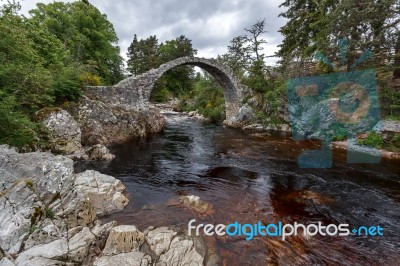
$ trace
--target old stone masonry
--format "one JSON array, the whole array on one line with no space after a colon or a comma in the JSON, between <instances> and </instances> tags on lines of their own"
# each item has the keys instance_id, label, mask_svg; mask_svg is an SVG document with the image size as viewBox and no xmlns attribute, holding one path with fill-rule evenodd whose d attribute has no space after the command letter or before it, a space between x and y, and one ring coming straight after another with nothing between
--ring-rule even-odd
<instances>
[{"instance_id":1,"label":"old stone masonry","mask_svg":"<svg viewBox=\"0 0 400 266\"><path fill-rule=\"evenodd\" d=\"M249 89L240 83L233 74L231 70L219 63L213 59L209 59L193 57L183 57L168 62L139 76L133 76L126 79L113 86L109 87L102 86L96 87L88 87L86 94L89 98L98 100L114 106L130 110L148 110L149 106L149 97L155 81L163 75L168 70L181 65L190 65L199 67L211 74L217 80L224 90L225 103L226 107L226 117L225 124L234 127L241 127L245 118L241 113L243 113L243 100Z\"/></svg>"}]
</instances>

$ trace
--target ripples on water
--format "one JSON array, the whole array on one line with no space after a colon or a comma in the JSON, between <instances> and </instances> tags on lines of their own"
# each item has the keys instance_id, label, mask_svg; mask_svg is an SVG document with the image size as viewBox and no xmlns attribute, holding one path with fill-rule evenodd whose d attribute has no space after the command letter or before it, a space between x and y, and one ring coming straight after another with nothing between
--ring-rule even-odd
<instances>
[{"instance_id":1,"label":"ripples on water","mask_svg":"<svg viewBox=\"0 0 400 266\"><path fill-rule=\"evenodd\" d=\"M110 163L89 163L77 165L77 170L94 169L119 178L126 186L131 201L124 212L113 214L105 220L116 220L122 224L134 224L142 230L149 226L165 226L176 225L186 229L188 221L194 218L200 223L226 224L236 221L243 223L255 223L259 221L274 223L281 221L288 223L300 222L305 224L320 221L326 224L348 223L353 227L379 225L384 228L384 237L324 237L316 236L306 239L302 236L290 237L285 242L277 238L257 237L249 242L240 237L230 238L205 237L206 243L219 254L225 265L398 265L400 250L399 238L400 226L400 166L399 161L383 160L381 164L371 165L346 164L346 152L334 151L334 167L330 169L298 169L297 157L303 149L317 149L319 144L308 141L297 143L282 133L268 136L253 136L248 132L225 128L189 119L178 119L172 116L168 121L163 133L141 140L117 145L111 149L117 158ZM196 195L205 201L213 204L215 211L212 215L199 216L189 210L170 203L176 201L181 195Z\"/></svg>"}]
</instances>

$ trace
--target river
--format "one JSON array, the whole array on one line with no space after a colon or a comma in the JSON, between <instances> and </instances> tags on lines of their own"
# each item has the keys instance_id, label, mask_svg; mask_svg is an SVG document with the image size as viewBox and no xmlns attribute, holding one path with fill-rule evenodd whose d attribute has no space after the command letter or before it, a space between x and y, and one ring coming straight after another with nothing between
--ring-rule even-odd
<instances>
[{"instance_id":1,"label":"river","mask_svg":"<svg viewBox=\"0 0 400 266\"><path fill-rule=\"evenodd\" d=\"M81 163L76 166L77 170L94 169L117 177L125 184L130 202L123 212L112 214L103 221L115 220L122 224L135 224L141 231L150 226L176 226L186 229L189 220L196 219L198 223L227 224L235 221L254 224L259 221L266 223L292 223L296 222L308 224L320 221L326 224L348 223L351 227L379 225L384 228L384 236L353 236L341 237L305 236L289 237L284 242L280 238L259 236L247 242L244 237L204 237L206 244L219 255L223 265L396 265L400 257L400 161L384 160L379 164L347 164L345 151L334 150L334 165L332 169L299 169L296 159L304 149L317 149L319 144L311 141L296 142L284 133L272 133L268 135L252 134L255 132L232 129L170 114L164 132L150 137L113 146L112 151L117 157L110 163ZM202 215L176 204L183 195L195 195L213 205L213 211Z\"/></svg>"}]
</instances>

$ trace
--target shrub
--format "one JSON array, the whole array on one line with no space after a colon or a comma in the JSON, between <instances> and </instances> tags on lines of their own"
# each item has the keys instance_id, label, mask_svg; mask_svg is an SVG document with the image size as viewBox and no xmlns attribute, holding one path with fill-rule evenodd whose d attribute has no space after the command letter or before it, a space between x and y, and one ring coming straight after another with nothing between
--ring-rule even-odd
<instances>
[{"instance_id":1,"label":"shrub","mask_svg":"<svg viewBox=\"0 0 400 266\"><path fill-rule=\"evenodd\" d=\"M165 102L167 102L170 98L170 93L167 88L163 87L164 88L156 88L152 91L150 99L152 101L160 103Z\"/></svg>"},{"instance_id":2,"label":"shrub","mask_svg":"<svg viewBox=\"0 0 400 266\"><path fill-rule=\"evenodd\" d=\"M62 102L66 100L70 101L77 100L81 96L82 92L82 87L81 83L79 79L72 68L67 68L62 70L64 71L58 75L55 79L52 87L55 98L57 102Z\"/></svg>"},{"instance_id":3,"label":"shrub","mask_svg":"<svg viewBox=\"0 0 400 266\"><path fill-rule=\"evenodd\" d=\"M393 139L393 144L396 148L400 148L400 134L397 134Z\"/></svg>"},{"instance_id":4,"label":"shrub","mask_svg":"<svg viewBox=\"0 0 400 266\"><path fill-rule=\"evenodd\" d=\"M343 135L337 135L332 137L332 141L343 141L347 139L347 136Z\"/></svg>"},{"instance_id":5,"label":"shrub","mask_svg":"<svg viewBox=\"0 0 400 266\"><path fill-rule=\"evenodd\" d=\"M79 78L80 82L85 86L99 86L102 84L101 79L99 76L92 74L88 72L84 72L86 73L81 74Z\"/></svg>"},{"instance_id":6,"label":"shrub","mask_svg":"<svg viewBox=\"0 0 400 266\"><path fill-rule=\"evenodd\" d=\"M36 143L37 139L37 131L39 127L33 122L29 119L30 118L19 110L20 107L16 101L15 96L7 96L2 92L0 90L0 144L6 144L17 147L32 146Z\"/></svg>"},{"instance_id":7,"label":"shrub","mask_svg":"<svg viewBox=\"0 0 400 266\"><path fill-rule=\"evenodd\" d=\"M370 132L366 138L358 140L358 144L367 146L376 147L380 147L384 144L384 140L382 136L377 133L373 132Z\"/></svg>"}]
</instances>

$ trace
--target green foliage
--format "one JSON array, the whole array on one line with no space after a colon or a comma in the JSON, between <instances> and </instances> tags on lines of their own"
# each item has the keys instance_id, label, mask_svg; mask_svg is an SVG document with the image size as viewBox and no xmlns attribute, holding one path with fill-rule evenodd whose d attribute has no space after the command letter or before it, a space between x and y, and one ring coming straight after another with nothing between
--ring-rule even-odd
<instances>
[{"instance_id":1,"label":"green foliage","mask_svg":"<svg viewBox=\"0 0 400 266\"><path fill-rule=\"evenodd\" d=\"M366 63L369 67L382 65L383 61L390 62L386 67L393 69L399 61L400 45L400 35L397 27L399 23L398 19L399 11L398 0L384 0L380 1L360 0L337 1L331 0L324 1L304 0L286 0L280 5L286 9L281 15L288 21L280 30L284 38L278 53L285 68L290 70L294 62L311 61L317 50L328 56L329 60L339 65L344 64L348 71L359 57L360 53L370 49L375 56ZM348 39L348 47L345 61L341 60L341 52L338 45L340 39Z\"/></svg>"},{"instance_id":2,"label":"green foliage","mask_svg":"<svg viewBox=\"0 0 400 266\"><path fill-rule=\"evenodd\" d=\"M31 178L27 178L26 180L25 178L25 182L26 186L32 190L34 190L34 186L33 181Z\"/></svg>"},{"instance_id":3,"label":"green foliage","mask_svg":"<svg viewBox=\"0 0 400 266\"><path fill-rule=\"evenodd\" d=\"M52 221L55 217L55 214L53 210L51 208L47 207L45 209L45 217L51 219Z\"/></svg>"},{"instance_id":4,"label":"green foliage","mask_svg":"<svg viewBox=\"0 0 400 266\"><path fill-rule=\"evenodd\" d=\"M261 60L257 60L252 63L252 64L248 72L249 72L248 77L246 77L243 81L245 84L257 92L261 93L266 91L268 86L268 84L266 78L267 74L266 69L264 63L265 62Z\"/></svg>"},{"instance_id":5,"label":"green foliage","mask_svg":"<svg viewBox=\"0 0 400 266\"><path fill-rule=\"evenodd\" d=\"M158 40L156 36L151 36L146 39L141 39L139 42L135 33L133 40L131 44L128 48L128 54L127 52L128 59L127 64L128 70L131 74L135 75L139 75L159 66L161 62L159 56L159 45Z\"/></svg>"},{"instance_id":6,"label":"green foliage","mask_svg":"<svg viewBox=\"0 0 400 266\"><path fill-rule=\"evenodd\" d=\"M39 108L52 102L51 89L50 91L51 81L51 73L45 66L45 60L35 48L35 44L31 37L31 28L24 18L17 15L17 6L4 6L0 13L0 87L4 97L12 95L18 100L19 105L31 109Z\"/></svg>"},{"instance_id":7,"label":"green foliage","mask_svg":"<svg viewBox=\"0 0 400 266\"><path fill-rule=\"evenodd\" d=\"M67 68L61 68L59 74L53 78L52 90L55 98L60 102L77 100L82 94L81 86L82 87L80 78L76 74L75 70L71 67Z\"/></svg>"},{"instance_id":8,"label":"green foliage","mask_svg":"<svg viewBox=\"0 0 400 266\"><path fill-rule=\"evenodd\" d=\"M6 94L0 90L0 144L8 144L16 147L33 146L37 141L37 125L30 120L28 116L21 111L19 111L20 107L16 100L15 96L6 96Z\"/></svg>"},{"instance_id":9,"label":"green foliage","mask_svg":"<svg viewBox=\"0 0 400 266\"><path fill-rule=\"evenodd\" d=\"M202 75L199 73L196 78L196 81L194 85L194 89L188 94L183 97L180 101L180 108L184 111L193 111L197 110L199 113L208 118L214 123L218 123L222 122L225 118L225 107L224 96L222 88L219 86L218 82L209 75L205 73Z\"/></svg>"},{"instance_id":10,"label":"green foliage","mask_svg":"<svg viewBox=\"0 0 400 266\"><path fill-rule=\"evenodd\" d=\"M160 87L162 88L157 88L153 89L152 93L151 94L150 100L156 102L161 103L166 102L172 98L171 95L170 91L165 87Z\"/></svg>"},{"instance_id":11,"label":"green foliage","mask_svg":"<svg viewBox=\"0 0 400 266\"><path fill-rule=\"evenodd\" d=\"M392 141L394 146L397 148L400 148L400 134L396 134L398 135L394 136Z\"/></svg>"},{"instance_id":12,"label":"green foliage","mask_svg":"<svg viewBox=\"0 0 400 266\"><path fill-rule=\"evenodd\" d=\"M332 137L332 141L342 141L347 140L347 136L343 135L337 135Z\"/></svg>"},{"instance_id":13,"label":"green foliage","mask_svg":"<svg viewBox=\"0 0 400 266\"><path fill-rule=\"evenodd\" d=\"M58 2L47 4L38 3L36 9L30 11L31 17L30 22L38 28L45 29L58 39L64 45L64 49L70 54L70 63L77 69L85 65L89 62L94 63L96 67L96 73L93 74L100 76L103 82L108 85L115 84L123 78L122 71L122 59L119 53L120 49L117 45L118 39L112 24L108 21L107 17L91 4L80 1L70 3Z\"/></svg>"},{"instance_id":14,"label":"green foliage","mask_svg":"<svg viewBox=\"0 0 400 266\"><path fill-rule=\"evenodd\" d=\"M251 52L251 48L247 42L248 40L246 36L238 36L233 38L230 42L228 46L228 52L217 59L222 62L231 68L234 74L240 79L241 79L245 76L245 72L248 68L250 64Z\"/></svg>"},{"instance_id":15,"label":"green foliage","mask_svg":"<svg viewBox=\"0 0 400 266\"><path fill-rule=\"evenodd\" d=\"M360 139L358 140L358 144L363 145L374 147L382 147L383 143L384 145L384 140L382 136L377 133L371 131L365 139Z\"/></svg>"}]
</instances>

